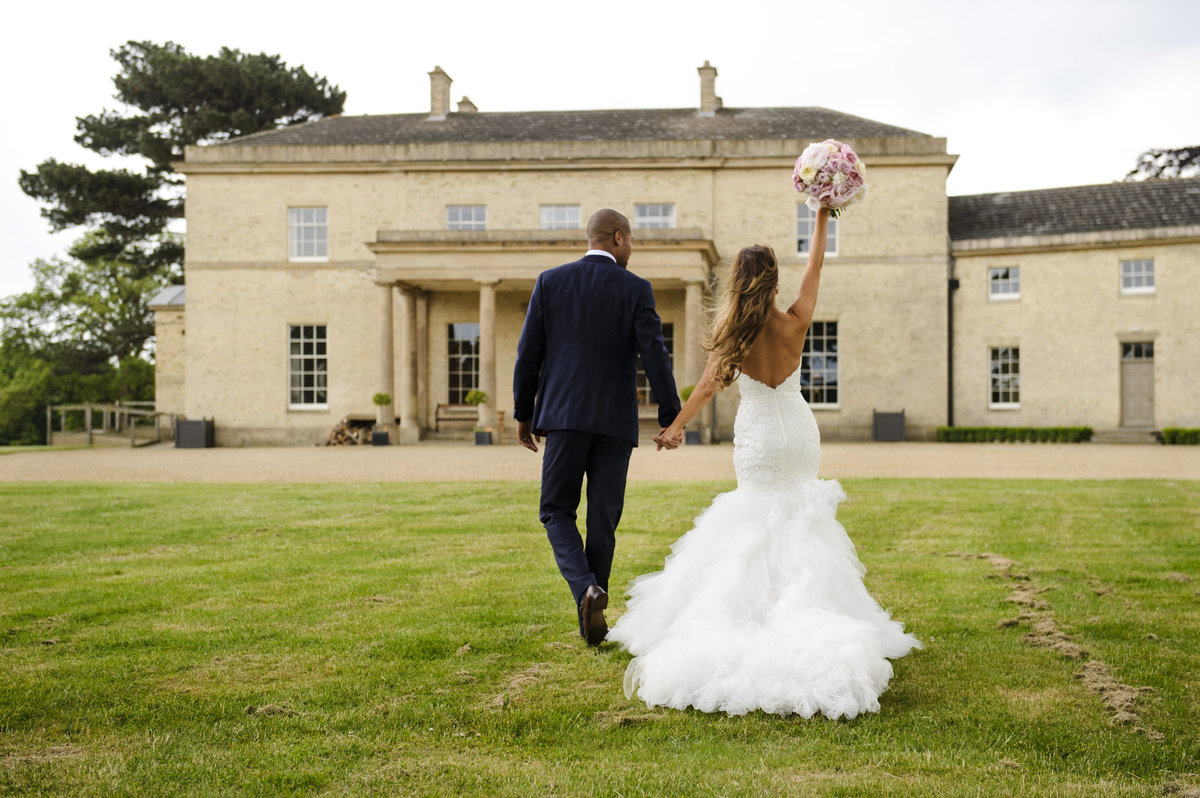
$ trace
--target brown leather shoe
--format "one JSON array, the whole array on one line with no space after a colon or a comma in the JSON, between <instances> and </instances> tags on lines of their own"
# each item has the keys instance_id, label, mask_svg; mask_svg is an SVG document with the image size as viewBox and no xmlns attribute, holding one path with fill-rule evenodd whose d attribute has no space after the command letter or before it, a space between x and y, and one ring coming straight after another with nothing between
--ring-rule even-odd
<instances>
[{"instance_id":1,"label":"brown leather shoe","mask_svg":"<svg viewBox=\"0 0 1200 798\"><path fill-rule=\"evenodd\" d=\"M608 628L602 611L607 607L607 594L599 585L593 584L586 591L580 607L583 624L583 635L589 646L597 646L604 640Z\"/></svg>"}]
</instances>

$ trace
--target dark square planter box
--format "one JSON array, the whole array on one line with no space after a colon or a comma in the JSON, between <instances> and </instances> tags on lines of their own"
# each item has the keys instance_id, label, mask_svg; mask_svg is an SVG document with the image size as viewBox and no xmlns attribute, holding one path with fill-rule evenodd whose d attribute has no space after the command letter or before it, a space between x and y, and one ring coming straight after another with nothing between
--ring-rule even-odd
<instances>
[{"instance_id":1,"label":"dark square planter box","mask_svg":"<svg viewBox=\"0 0 1200 798\"><path fill-rule=\"evenodd\" d=\"M371 433L371 445L376 446L388 446L390 442L389 434L387 430L373 430Z\"/></svg>"},{"instance_id":2,"label":"dark square planter box","mask_svg":"<svg viewBox=\"0 0 1200 798\"><path fill-rule=\"evenodd\" d=\"M213 419L191 420L180 419L176 421L175 436L175 448L214 448L214 423Z\"/></svg>"},{"instance_id":3,"label":"dark square planter box","mask_svg":"<svg viewBox=\"0 0 1200 798\"><path fill-rule=\"evenodd\" d=\"M874 412L873 431L873 441L889 441L893 442L905 440L905 414L903 410L899 412Z\"/></svg>"},{"instance_id":4,"label":"dark square planter box","mask_svg":"<svg viewBox=\"0 0 1200 798\"><path fill-rule=\"evenodd\" d=\"M702 444L702 432L699 430L685 430L685 436L684 443L687 445L697 445Z\"/></svg>"},{"instance_id":5,"label":"dark square planter box","mask_svg":"<svg viewBox=\"0 0 1200 798\"><path fill-rule=\"evenodd\" d=\"M476 431L474 434L475 445L492 445L493 442L492 437L492 433L489 431Z\"/></svg>"}]
</instances>

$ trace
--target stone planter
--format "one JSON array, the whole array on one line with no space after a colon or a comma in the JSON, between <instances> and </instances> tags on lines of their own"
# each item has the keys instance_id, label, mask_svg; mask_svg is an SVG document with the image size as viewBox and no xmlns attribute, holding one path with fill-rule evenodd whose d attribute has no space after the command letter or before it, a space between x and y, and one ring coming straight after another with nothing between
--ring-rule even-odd
<instances>
[{"instance_id":1,"label":"stone planter","mask_svg":"<svg viewBox=\"0 0 1200 798\"><path fill-rule=\"evenodd\" d=\"M488 445L489 446L493 444L492 431L474 431L474 439L475 445L480 446Z\"/></svg>"},{"instance_id":2,"label":"stone planter","mask_svg":"<svg viewBox=\"0 0 1200 798\"><path fill-rule=\"evenodd\" d=\"M388 430L373 430L371 434L371 445L376 446L388 446L390 443L390 438Z\"/></svg>"},{"instance_id":3,"label":"stone planter","mask_svg":"<svg viewBox=\"0 0 1200 798\"><path fill-rule=\"evenodd\" d=\"M684 441L685 445L698 445L702 444L702 430L685 430L685 436Z\"/></svg>"}]
</instances>

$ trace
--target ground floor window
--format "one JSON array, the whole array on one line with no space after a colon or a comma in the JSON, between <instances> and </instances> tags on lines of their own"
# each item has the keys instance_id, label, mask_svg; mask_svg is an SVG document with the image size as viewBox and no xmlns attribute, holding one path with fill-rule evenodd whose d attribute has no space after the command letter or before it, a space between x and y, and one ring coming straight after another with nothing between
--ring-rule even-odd
<instances>
[{"instance_id":1,"label":"ground floor window","mask_svg":"<svg viewBox=\"0 0 1200 798\"><path fill-rule=\"evenodd\" d=\"M638 401L639 405L658 405L658 400L654 395L645 372L644 365L639 357L636 381ZM673 367L673 323L664 323L662 327L665 344Z\"/></svg>"},{"instance_id":2,"label":"ground floor window","mask_svg":"<svg viewBox=\"0 0 1200 798\"><path fill-rule=\"evenodd\" d=\"M327 406L328 363L327 358L327 325L302 324L289 326L289 406L293 408L315 409Z\"/></svg>"},{"instance_id":3,"label":"ground floor window","mask_svg":"<svg viewBox=\"0 0 1200 798\"><path fill-rule=\"evenodd\" d=\"M813 321L805 340L800 368L802 393L810 405L836 406L839 402L838 355L838 321Z\"/></svg>"},{"instance_id":4,"label":"ground floor window","mask_svg":"<svg viewBox=\"0 0 1200 798\"><path fill-rule=\"evenodd\" d=\"M452 404L465 404L467 394L479 386L479 347L480 327L479 323L450 323L448 327L448 382L447 403Z\"/></svg>"},{"instance_id":5,"label":"ground floor window","mask_svg":"<svg viewBox=\"0 0 1200 798\"><path fill-rule=\"evenodd\" d=\"M994 408L1019 407L1020 399L1020 368L1019 347L992 347L990 351L990 406Z\"/></svg>"}]
</instances>

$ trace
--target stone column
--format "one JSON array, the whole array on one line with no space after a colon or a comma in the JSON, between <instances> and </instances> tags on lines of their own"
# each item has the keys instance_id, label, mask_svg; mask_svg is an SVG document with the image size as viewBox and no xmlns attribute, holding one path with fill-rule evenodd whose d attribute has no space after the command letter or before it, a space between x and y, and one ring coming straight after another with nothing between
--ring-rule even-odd
<instances>
[{"instance_id":1,"label":"stone column","mask_svg":"<svg viewBox=\"0 0 1200 798\"><path fill-rule=\"evenodd\" d=\"M377 424L381 429L392 431L395 417L394 406L395 395L394 372L393 286L389 284L378 284L378 361L377 370L378 374L377 391L388 395L392 400L384 406L377 406Z\"/></svg>"},{"instance_id":2,"label":"stone column","mask_svg":"<svg viewBox=\"0 0 1200 798\"><path fill-rule=\"evenodd\" d=\"M430 296L429 292L422 292L416 299L417 318L416 323L417 339L416 344L417 410L416 415L419 426L423 429L428 429L430 422L428 415L430 385L428 364L429 352L429 308Z\"/></svg>"},{"instance_id":3,"label":"stone column","mask_svg":"<svg viewBox=\"0 0 1200 798\"><path fill-rule=\"evenodd\" d=\"M478 426L498 432L497 424L496 367L495 340L496 325L495 312L495 297L497 280L478 280L480 287L480 302L479 317L480 329L479 352L479 390L487 394L488 400L479 406Z\"/></svg>"},{"instance_id":4,"label":"stone column","mask_svg":"<svg viewBox=\"0 0 1200 798\"><path fill-rule=\"evenodd\" d=\"M417 365L416 360L417 342L416 323L417 319L415 293L403 289L400 293L401 303L401 351L403 356L398 383L400 423L398 433L398 442L402 444L410 444L419 442L420 432L416 417L417 399Z\"/></svg>"},{"instance_id":5,"label":"stone column","mask_svg":"<svg viewBox=\"0 0 1200 798\"><path fill-rule=\"evenodd\" d=\"M685 331L681 354L683 355L683 385L696 385L702 376L705 361L701 344L703 328L703 313L702 300L704 282L697 280L685 282ZM702 441L706 443L711 442L711 402L692 423L692 429L700 431Z\"/></svg>"}]
</instances>

